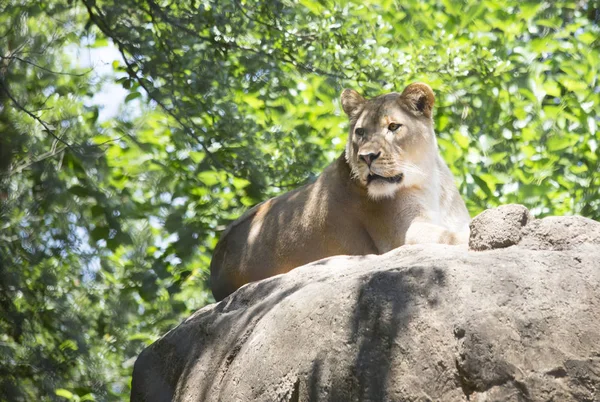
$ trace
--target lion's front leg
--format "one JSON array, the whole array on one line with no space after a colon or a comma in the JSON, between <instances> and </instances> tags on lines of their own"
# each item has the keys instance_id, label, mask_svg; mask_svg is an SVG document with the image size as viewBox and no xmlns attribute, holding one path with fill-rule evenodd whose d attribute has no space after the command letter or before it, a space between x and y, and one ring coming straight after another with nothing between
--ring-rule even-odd
<instances>
[{"instance_id":1,"label":"lion's front leg","mask_svg":"<svg viewBox=\"0 0 600 402\"><path fill-rule=\"evenodd\" d=\"M468 230L461 232L453 232L442 226L429 222L421 220L417 220L412 222L412 223L407 231L405 239L405 244L425 244L430 243L455 245L464 244L468 244L469 236L469 232Z\"/></svg>"}]
</instances>

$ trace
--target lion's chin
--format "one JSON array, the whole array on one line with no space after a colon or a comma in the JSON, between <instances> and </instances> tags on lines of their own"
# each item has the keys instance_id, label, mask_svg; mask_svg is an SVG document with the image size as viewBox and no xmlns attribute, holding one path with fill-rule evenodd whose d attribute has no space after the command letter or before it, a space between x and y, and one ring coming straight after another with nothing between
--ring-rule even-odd
<instances>
[{"instance_id":1,"label":"lion's chin","mask_svg":"<svg viewBox=\"0 0 600 402\"><path fill-rule=\"evenodd\" d=\"M383 180L377 180L368 182L367 187L367 193L370 199L376 200L395 197L394 196L401 186L400 182L391 182Z\"/></svg>"}]
</instances>

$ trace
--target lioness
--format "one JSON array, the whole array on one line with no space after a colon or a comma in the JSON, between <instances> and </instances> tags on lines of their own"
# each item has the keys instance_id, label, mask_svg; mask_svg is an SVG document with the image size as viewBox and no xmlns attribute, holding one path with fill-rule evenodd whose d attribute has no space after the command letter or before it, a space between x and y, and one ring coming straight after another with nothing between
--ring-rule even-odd
<instances>
[{"instance_id":1,"label":"lioness","mask_svg":"<svg viewBox=\"0 0 600 402\"><path fill-rule=\"evenodd\" d=\"M412 83L401 93L390 93L366 100L354 90L346 89L341 96L342 106L351 123L346 150L343 155L326 168L320 177L313 183L266 201L249 210L224 231L215 250L211 265L211 289L216 300L221 300L246 283L284 273L310 262L334 255L354 255L381 254L405 244L428 243L465 244L468 238L470 217L453 181L453 176L439 154L432 119L434 96L432 89L424 83Z\"/></svg>"}]
</instances>

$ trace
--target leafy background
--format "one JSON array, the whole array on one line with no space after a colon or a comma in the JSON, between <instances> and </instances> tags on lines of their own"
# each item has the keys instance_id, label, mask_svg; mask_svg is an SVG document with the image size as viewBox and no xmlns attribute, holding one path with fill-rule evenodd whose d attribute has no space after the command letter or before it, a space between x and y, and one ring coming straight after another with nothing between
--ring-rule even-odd
<instances>
[{"instance_id":1,"label":"leafy background","mask_svg":"<svg viewBox=\"0 0 600 402\"><path fill-rule=\"evenodd\" d=\"M128 400L132 366L139 351L199 307L214 301L206 285L211 252L223 228L249 206L314 179L325 166L343 151L347 126L337 98L343 87L352 87L371 97L418 80L429 83L436 91L436 128L441 152L451 168L472 216L487 208L510 202L526 204L536 215L577 214L600 220L598 125L599 121L600 12L597 1L415 0L299 1L193 0L185 3L162 0L54 0L45 2L8 0L0 1L0 356L0 400ZM95 100L108 80L128 91L118 116L102 118L102 105ZM79 65L85 50L108 47L119 52L107 76Z\"/></svg>"}]
</instances>

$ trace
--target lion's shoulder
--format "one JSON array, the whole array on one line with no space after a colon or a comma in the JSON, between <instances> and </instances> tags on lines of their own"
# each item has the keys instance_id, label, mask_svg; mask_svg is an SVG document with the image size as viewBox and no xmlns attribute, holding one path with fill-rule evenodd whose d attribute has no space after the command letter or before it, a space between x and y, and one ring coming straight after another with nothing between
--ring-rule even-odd
<instances>
[{"instance_id":1,"label":"lion's shoulder","mask_svg":"<svg viewBox=\"0 0 600 402\"><path fill-rule=\"evenodd\" d=\"M224 239L232 230L241 225L247 223L257 215L262 207L266 205L274 199L270 199L257 204L246 211L239 217L228 225L225 229L221 234L220 238Z\"/></svg>"}]
</instances>

